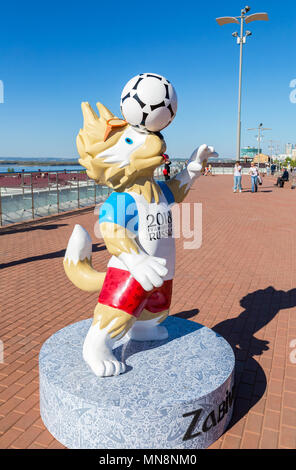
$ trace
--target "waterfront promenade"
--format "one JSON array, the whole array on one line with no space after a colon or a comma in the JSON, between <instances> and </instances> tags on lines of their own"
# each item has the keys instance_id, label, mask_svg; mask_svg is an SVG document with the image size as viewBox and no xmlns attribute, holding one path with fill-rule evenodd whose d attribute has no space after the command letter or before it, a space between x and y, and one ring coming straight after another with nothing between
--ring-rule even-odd
<instances>
[{"instance_id":1,"label":"waterfront promenade","mask_svg":"<svg viewBox=\"0 0 296 470\"><path fill-rule=\"evenodd\" d=\"M177 240L177 265L171 313L206 325L225 337L236 353L236 398L232 423L226 432L211 448L296 448L296 364L293 360L291 343L296 339L296 238L295 213L296 190L275 188L270 177L264 178L264 183L257 194L251 194L249 177L243 177L244 193L232 194L232 176L200 177L189 194L185 202L201 202L203 206L203 243L199 250L184 250L183 239ZM32 226L21 227L0 233L0 303L1 307L0 326L0 338L4 346L4 363L0 365L0 448L63 448L45 428L39 414L38 354L42 343L57 330L76 321L91 317L98 296L80 291L70 284L63 271L62 261L67 242L75 224L82 224L92 236L94 247L93 263L96 269L104 272L109 256L102 241L95 239L93 230L96 216L91 212L39 222Z\"/></svg>"}]
</instances>

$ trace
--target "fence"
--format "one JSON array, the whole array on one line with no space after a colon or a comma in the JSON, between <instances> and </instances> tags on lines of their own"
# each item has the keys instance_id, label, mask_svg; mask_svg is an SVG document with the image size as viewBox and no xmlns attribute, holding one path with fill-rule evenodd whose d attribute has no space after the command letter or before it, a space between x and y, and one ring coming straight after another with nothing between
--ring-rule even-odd
<instances>
[{"instance_id":1,"label":"fence","mask_svg":"<svg viewBox=\"0 0 296 470\"><path fill-rule=\"evenodd\" d=\"M106 186L98 185L88 177L85 171L74 170L62 171L32 172L28 173L24 172L18 173L0 173L0 226L8 225L12 223L41 218L45 216L52 215L71 210L95 205L103 201L108 197L112 190ZM173 175L182 169L184 164L176 163L172 165L171 173ZM156 179L163 179L162 168L158 168L155 173Z\"/></svg>"},{"instance_id":2,"label":"fence","mask_svg":"<svg viewBox=\"0 0 296 470\"><path fill-rule=\"evenodd\" d=\"M13 173L4 173L0 174L0 225L2 226L13 223L42 217L55 214L62 212L93 205L106 199L111 191L108 187L96 185L93 180L89 179L85 172L73 171L61 172L57 171L55 172Z\"/></svg>"},{"instance_id":3,"label":"fence","mask_svg":"<svg viewBox=\"0 0 296 470\"><path fill-rule=\"evenodd\" d=\"M35 219L79 208L95 205L105 200L111 192L111 189L105 186L97 185L93 180L89 179L85 171L73 170L63 171L0 173L0 226L4 226L12 223ZM232 175L234 170L233 165L229 166L224 165L218 166L217 164L212 166L212 175ZM186 162L174 161L171 166L171 176L173 176L184 168ZM158 179L163 179L162 167L155 169L155 177ZM248 174L249 170L249 166L241 169L243 174ZM260 167L260 173L266 173L266 168Z\"/></svg>"},{"instance_id":4,"label":"fence","mask_svg":"<svg viewBox=\"0 0 296 470\"><path fill-rule=\"evenodd\" d=\"M212 174L215 175L233 175L234 171L234 167L232 166L221 166L217 167L213 166L212 169ZM242 167L242 175L248 175L249 173L250 167ZM266 174L267 172L266 168L264 168L260 167L260 173Z\"/></svg>"}]
</instances>

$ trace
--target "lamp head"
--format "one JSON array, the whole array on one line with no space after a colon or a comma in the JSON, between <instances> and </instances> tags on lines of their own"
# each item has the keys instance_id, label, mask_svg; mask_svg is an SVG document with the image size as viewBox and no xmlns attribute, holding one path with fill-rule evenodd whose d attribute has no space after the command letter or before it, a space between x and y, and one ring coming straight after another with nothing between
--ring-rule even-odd
<instances>
[{"instance_id":1,"label":"lamp head","mask_svg":"<svg viewBox=\"0 0 296 470\"><path fill-rule=\"evenodd\" d=\"M238 33L237 32L233 32L232 35L234 37L238 37Z\"/></svg>"},{"instance_id":2,"label":"lamp head","mask_svg":"<svg viewBox=\"0 0 296 470\"><path fill-rule=\"evenodd\" d=\"M244 9L247 14L251 9L251 7L249 6L245 6L245 9Z\"/></svg>"}]
</instances>

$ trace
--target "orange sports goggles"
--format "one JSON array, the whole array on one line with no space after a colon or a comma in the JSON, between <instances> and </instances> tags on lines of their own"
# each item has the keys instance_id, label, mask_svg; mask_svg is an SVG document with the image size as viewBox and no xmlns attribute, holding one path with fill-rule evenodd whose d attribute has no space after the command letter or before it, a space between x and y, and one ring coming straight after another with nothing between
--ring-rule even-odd
<instances>
[{"instance_id":1,"label":"orange sports goggles","mask_svg":"<svg viewBox=\"0 0 296 470\"><path fill-rule=\"evenodd\" d=\"M127 125L128 123L124 120L117 118L114 117L107 120L107 125L106 130L104 136L104 143L112 131L113 129L123 127Z\"/></svg>"}]
</instances>

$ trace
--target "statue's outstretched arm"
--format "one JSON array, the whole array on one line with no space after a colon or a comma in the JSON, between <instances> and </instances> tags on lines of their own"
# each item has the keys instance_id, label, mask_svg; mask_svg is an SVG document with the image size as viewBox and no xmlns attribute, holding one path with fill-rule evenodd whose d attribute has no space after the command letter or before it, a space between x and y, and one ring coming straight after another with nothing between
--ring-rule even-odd
<instances>
[{"instance_id":1,"label":"statue's outstretched arm","mask_svg":"<svg viewBox=\"0 0 296 470\"><path fill-rule=\"evenodd\" d=\"M214 147L208 146L204 144L199 147L195 150L191 156L185 169L179 173L170 180L166 182L173 194L176 202L182 202L188 194L190 188L195 180L200 176L203 166L210 157L216 157L219 155L215 152Z\"/></svg>"}]
</instances>

